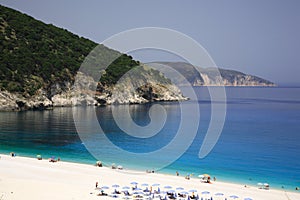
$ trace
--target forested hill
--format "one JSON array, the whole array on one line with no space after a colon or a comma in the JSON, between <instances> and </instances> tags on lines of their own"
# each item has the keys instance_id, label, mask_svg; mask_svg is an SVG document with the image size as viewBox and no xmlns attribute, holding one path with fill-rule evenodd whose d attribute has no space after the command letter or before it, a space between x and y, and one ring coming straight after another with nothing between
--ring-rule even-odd
<instances>
[{"instance_id":1,"label":"forested hill","mask_svg":"<svg viewBox=\"0 0 300 200\"><path fill-rule=\"evenodd\" d=\"M0 111L12 111L53 109L53 107L68 106L96 106L112 104L124 104L143 103L155 101L179 101L188 99L181 94L179 89L175 86L161 73L152 69L147 66L136 61L130 56L108 48L103 45L99 45L94 42L76 35L64 29L56 27L50 24L46 24L27 15L6 7L0 5ZM78 71L83 62L89 66L79 73ZM100 81L95 79L100 71L101 77ZM75 76L77 81L74 84ZM120 84L119 80L124 80Z\"/></svg>"},{"instance_id":2,"label":"forested hill","mask_svg":"<svg viewBox=\"0 0 300 200\"><path fill-rule=\"evenodd\" d=\"M92 41L76 35L64 29L55 27L54 25L46 24L20 12L0 5L0 88L8 91L21 93L25 96L32 96L41 88L48 89L52 84L66 81L72 82L76 72L85 58L89 53L97 44ZM113 62L109 67L106 74L101 79L104 84L112 84L116 82L120 76L140 63L131 59L133 58L124 54ZM102 46L103 56L105 60L105 55L117 53L115 51Z\"/></svg>"}]
</instances>

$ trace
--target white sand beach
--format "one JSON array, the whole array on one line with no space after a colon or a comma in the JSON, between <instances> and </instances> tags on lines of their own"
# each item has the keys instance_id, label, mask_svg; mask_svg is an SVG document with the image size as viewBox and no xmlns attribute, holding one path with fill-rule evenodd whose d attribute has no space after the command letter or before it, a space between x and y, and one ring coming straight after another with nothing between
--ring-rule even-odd
<instances>
[{"instance_id":1,"label":"white sand beach","mask_svg":"<svg viewBox=\"0 0 300 200\"><path fill-rule=\"evenodd\" d=\"M198 191L200 198L203 191L209 191L213 199L231 199L230 196L235 195L239 197L238 199L250 198L254 200L300 200L300 192L287 192L273 189L267 190L259 189L256 187L245 187L242 185L214 181L210 184L204 183L200 183L199 179L195 177L188 180L181 176L161 175L163 174L137 172L124 170L115 170L108 168L82 164L70 163L61 161L53 163L48 161L48 159L38 160L33 158L19 157L12 157L5 155L0 155L0 200L60 200L70 199L74 200L95 199L110 199L110 197L98 196L99 190L95 190L95 182L99 183L98 187L107 186L111 187L113 184L117 184L121 187L126 186L131 186L130 183L134 181L140 184L145 183L151 185L158 182L163 191L164 186L168 185L174 188L181 187L187 191L194 189ZM217 193L223 193L222 198L213 196Z\"/></svg>"}]
</instances>

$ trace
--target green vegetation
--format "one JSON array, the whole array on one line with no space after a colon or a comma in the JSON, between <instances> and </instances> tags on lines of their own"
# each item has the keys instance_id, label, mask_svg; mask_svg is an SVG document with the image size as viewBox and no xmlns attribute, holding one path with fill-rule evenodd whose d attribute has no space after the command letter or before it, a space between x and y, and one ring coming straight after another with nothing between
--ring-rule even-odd
<instances>
[{"instance_id":1,"label":"green vegetation","mask_svg":"<svg viewBox=\"0 0 300 200\"><path fill-rule=\"evenodd\" d=\"M27 95L34 95L38 89L42 87L46 89L55 83L62 83L66 81L74 81L74 76L87 55L98 45L94 42L89 40L75 35L68 31L54 26L50 24L46 24L27 15L6 7L0 5L0 89L5 89L12 92L18 92ZM120 57L110 64L105 73L101 78L102 84L114 84L122 75L135 66L140 63L131 59L133 58L119 52ZM100 44L101 54L97 56L97 60L107 60L106 55L119 53L110 49Z\"/></svg>"},{"instance_id":2,"label":"green vegetation","mask_svg":"<svg viewBox=\"0 0 300 200\"><path fill-rule=\"evenodd\" d=\"M121 77L125 73L140 64L138 63L140 62L132 60L132 57L124 54L123 53L120 57L110 64L108 68L106 69L106 73L101 77L100 81L105 84L109 84L108 85L117 83L117 82Z\"/></svg>"}]
</instances>

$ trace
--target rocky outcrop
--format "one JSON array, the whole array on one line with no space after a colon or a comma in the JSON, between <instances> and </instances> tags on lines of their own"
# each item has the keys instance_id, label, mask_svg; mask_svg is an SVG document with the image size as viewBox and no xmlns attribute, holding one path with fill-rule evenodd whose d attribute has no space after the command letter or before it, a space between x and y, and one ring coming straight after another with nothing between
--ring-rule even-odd
<instances>
[{"instance_id":1,"label":"rocky outcrop","mask_svg":"<svg viewBox=\"0 0 300 200\"><path fill-rule=\"evenodd\" d=\"M20 108L19 107L17 103L18 99L17 95L9 93L10 92L4 91L0 91L0 109L3 111L16 111Z\"/></svg>"},{"instance_id":2,"label":"rocky outcrop","mask_svg":"<svg viewBox=\"0 0 300 200\"><path fill-rule=\"evenodd\" d=\"M51 109L53 105L52 101L48 99L43 90L39 90L38 92L39 93L34 96L27 98L19 94L12 93L5 91L0 91L0 111L19 111L31 109L32 110L40 110Z\"/></svg>"},{"instance_id":3,"label":"rocky outcrop","mask_svg":"<svg viewBox=\"0 0 300 200\"><path fill-rule=\"evenodd\" d=\"M204 81L202 82L204 83L196 84L193 85L197 86L202 86L200 85L207 86L254 86L252 87L259 86L263 86L267 87L271 86L275 86L275 84L261 78L249 75L243 74L237 74L229 78L228 77L224 77L220 75L212 77L210 77L205 73L200 73Z\"/></svg>"},{"instance_id":4,"label":"rocky outcrop","mask_svg":"<svg viewBox=\"0 0 300 200\"><path fill-rule=\"evenodd\" d=\"M176 86L172 85L162 74L157 74L153 75L153 71L145 66L143 66L139 69L139 73L134 72L132 73L128 73L122 77L118 83L114 85L106 86L94 81L92 77L87 76L82 73L78 72L76 78L75 83L65 82L61 84L56 83L50 87L48 94L44 89L40 89L34 96L29 97L25 97L20 94L12 93L5 91L0 91L0 111L11 111L34 110L52 109L54 107L88 106L97 106L113 104L138 104L157 101L178 101L187 100Z\"/></svg>"},{"instance_id":5,"label":"rocky outcrop","mask_svg":"<svg viewBox=\"0 0 300 200\"><path fill-rule=\"evenodd\" d=\"M54 107L67 106L89 106L93 105L98 106L116 104L139 104L157 101L178 101L187 100L187 98L182 95L180 90L176 86L171 84L162 74L156 75L151 74L151 69L144 66L140 66L137 74L137 69L134 71L130 71L121 78L118 83L114 85L106 86L94 81L92 77L86 76L79 72L76 77L76 80L72 88L68 88L67 91L54 95L51 99Z\"/></svg>"}]
</instances>

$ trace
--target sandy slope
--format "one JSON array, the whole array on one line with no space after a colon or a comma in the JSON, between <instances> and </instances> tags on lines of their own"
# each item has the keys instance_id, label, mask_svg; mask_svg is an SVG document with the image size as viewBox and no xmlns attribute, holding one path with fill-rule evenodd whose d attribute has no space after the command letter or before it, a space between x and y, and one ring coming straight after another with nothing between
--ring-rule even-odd
<instances>
[{"instance_id":1,"label":"sandy slope","mask_svg":"<svg viewBox=\"0 0 300 200\"><path fill-rule=\"evenodd\" d=\"M33 200L76 199L80 200L89 199L111 199L107 197L100 197L96 195L98 192L95 188L95 183L99 181L99 186L118 184L121 186L130 186L131 181L135 181L141 184L146 183L151 184L156 183L160 183L162 189L166 184L174 187L182 187L186 190L197 189L200 194L203 191L210 191L212 195L221 191L225 196L236 195L243 199L250 196L253 200L282 200L286 199L295 200L300 200L300 193L286 192L272 189L268 190L263 190L253 187L245 187L241 185L226 183L216 181L211 184L200 183L199 179L195 178L187 180L182 177L158 174L149 174L141 172L137 172L124 170L114 170L107 168L100 168L88 165L63 162L50 163L47 159L40 161L36 159L20 157L12 157L1 154L0 165L0 200Z\"/></svg>"}]
</instances>

